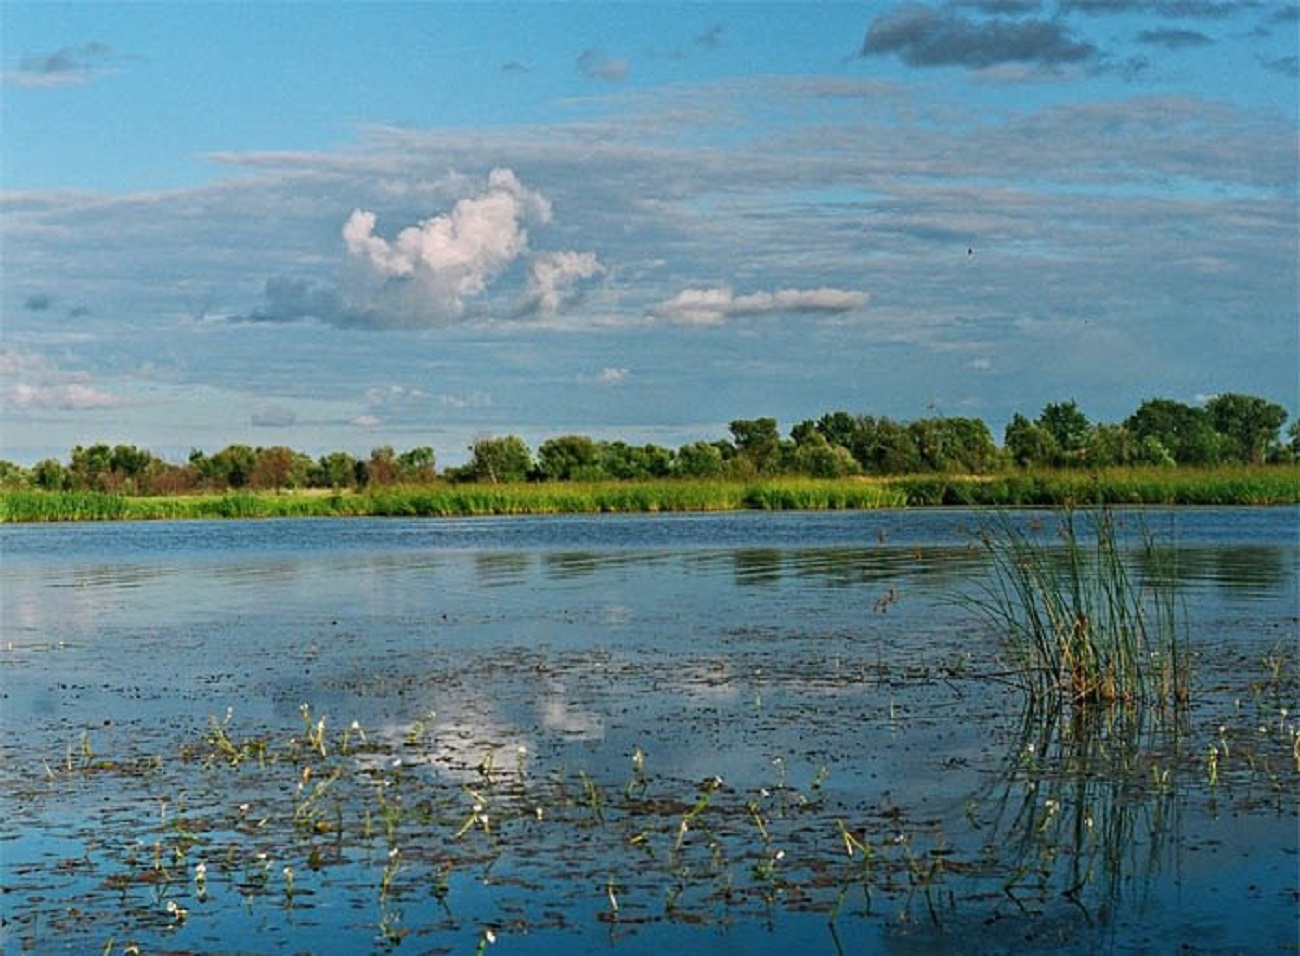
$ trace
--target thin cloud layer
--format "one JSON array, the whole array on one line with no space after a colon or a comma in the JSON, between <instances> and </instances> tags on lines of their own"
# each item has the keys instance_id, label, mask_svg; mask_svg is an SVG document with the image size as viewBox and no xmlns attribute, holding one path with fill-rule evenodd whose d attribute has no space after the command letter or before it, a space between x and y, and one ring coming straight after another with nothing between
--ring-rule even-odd
<instances>
[{"instance_id":1,"label":"thin cloud layer","mask_svg":"<svg viewBox=\"0 0 1300 956\"><path fill-rule=\"evenodd\" d=\"M51 410L72 411L117 407L123 403L118 396L91 385L86 374L63 372L44 356L37 353L8 349L0 354L0 404L12 409L46 411Z\"/></svg>"},{"instance_id":2,"label":"thin cloud layer","mask_svg":"<svg viewBox=\"0 0 1300 956\"><path fill-rule=\"evenodd\" d=\"M624 81L630 72L630 66L627 60L610 56L597 48L589 48L580 55L577 62L578 70L589 78L599 79L614 82Z\"/></svg>"},{"instance_id":3,"label":"thin cloud layer","mask_svg":"<svg viewBox=\"0 0 1300 956\"><path fill-rule=\"evenodd\" d=\"M804 290L784 289L773 292L760 292L737 296L728 285L709 288L686 288L672 298L655 306L651 313L657 317L682 324L717 325L730 318L778 313L792 314L805 313L843 313L865 308L870 298L865 292L826 288Z\"/></svg>"},{"instance_id":4,"label":"thin cloud layer","mask_svg":"<svg viewBox=\"0 0 1300 956\"><path fill-rule=\"evenodd\" d=\"M1213 40L1200 31L1184 29L1156 29L1140 31L1137 39L1142 43L1160 46L1170 50L1174 50L1211 45Z\"/></svg>"}]
</instances>

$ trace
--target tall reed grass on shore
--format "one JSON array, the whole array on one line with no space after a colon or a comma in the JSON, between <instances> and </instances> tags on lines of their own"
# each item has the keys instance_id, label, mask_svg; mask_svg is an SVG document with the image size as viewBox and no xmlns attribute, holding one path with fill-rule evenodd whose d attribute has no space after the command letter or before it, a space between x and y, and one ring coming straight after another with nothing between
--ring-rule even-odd
<instances>
[{"instance_id":1,"label":"tall reed grass on shore","mask_svg":"<svg viewBox=\"0 0 1300 956\"><path fill-rule=\"evenodd\" d=\"M640 481L567 482L500 484L443 482L316 493L239 491L175 496L128 496L97 492L0 490L0 522L111 520L382 516L422 517L578 513L757 510L819 510L946 506L989 507L1148 505L1259 505L1300 504L1300 466L1232 467L1208 469L1118 469L1092 473L1068 471L1018 472L988 476L928 475L826 479L779 477L746 480L665 478Z\"/></svg>"},{"instance_id":2,"label":"tall reed grass on shore","mask_svg":"<svg viewBox=\"0 0 1300 956\"><path fill-rule=\"evenodd\" d=\"M1081 514L1069 508L1061 511L1057 542L1036 537L1004 516L999 527L981 536L992 559L991 578L981 591L965 600L1002 634L1023 688L1033 701L1084 706L1094 704L1181 704L1189 697L1189 662L1180 637L1175 578L1167 556L1147 529L1141 529L1139 548L1146 580L1139 580L1130 569L1111 508L1104 507ZM1081 520L1090 526L1090 534L1082 537L1078 527Z\"/></svg>"}]
</instances>

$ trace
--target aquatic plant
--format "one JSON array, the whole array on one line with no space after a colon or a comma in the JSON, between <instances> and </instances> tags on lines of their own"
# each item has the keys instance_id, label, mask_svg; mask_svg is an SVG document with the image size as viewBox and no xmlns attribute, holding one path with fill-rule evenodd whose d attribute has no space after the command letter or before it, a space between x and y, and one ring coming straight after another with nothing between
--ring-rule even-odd
<instances>
[{"instance_id":1,"label":"aquatic plant","mask_svg":"<svg viewBox=\"0 0 1300 956\"><path fill-rule=\"evenodd\" d=\"M1106 506L1083 514L1069 508L1058 512L1058 542L1045 541L1004 517L998 527L982 534L981 539L992 561L989 581L963 599L1003 636L1022 689L1039 702L1063 699L1071 705L1185 703L1189 694L1189 659L1180 637L1175 578L1153 536L1144 530L1139 550L1147 580L1139 580L1132 571L1117 532L1115 512ZM1077 527L1081 519L1091 526L1092 541L1084 539Z\"/></svg>"}]
</instances>

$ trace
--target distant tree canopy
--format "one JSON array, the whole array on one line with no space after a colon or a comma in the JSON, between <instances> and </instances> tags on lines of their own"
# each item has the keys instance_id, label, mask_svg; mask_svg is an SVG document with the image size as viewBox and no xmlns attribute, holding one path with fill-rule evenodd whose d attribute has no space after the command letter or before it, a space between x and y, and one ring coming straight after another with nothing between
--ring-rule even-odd
<instances>
[{"instance_id":1,"label":"distant tree canopy","mask_svg":"<svg viewBox=\"0 0 1300 956\"><path fill-rule=\"evenodd\" d=\"M1300 423L1293 422L1282 439L1289 413L1280 405L1256 396L1225 392L1196 407L1165 398L1148 398L1122 423L1093 423L1073 399L1046 404L1033 420L1017 412L1007 425L999 448L985 423L977 418L935 416L907 422L838 410L796 424L784 438L775 418L736 419L728 424L729 438L691 442L675 450L651 444L635 445L572 434L545 439L534 453L518 435L484 435L473 442L467 464L444 471L446 480L467 482L584 481L659 478L748 478L789 474L826 478L930 472L984 474L1012 468L1090 468L1133 465L1198 466L1300 461ZM73 448L67 463L47 458L28 468L0 460L0 483L7 487L159 494L239 490L348 489L431 482L438 478L434 448L422 445L400 453L390 446L376 447L365 460L339 450L315 459L285 446L231 445L210 455L195 448L184 464L172 464L137 446L97 444Z\"/></svg>"}]
</instances>

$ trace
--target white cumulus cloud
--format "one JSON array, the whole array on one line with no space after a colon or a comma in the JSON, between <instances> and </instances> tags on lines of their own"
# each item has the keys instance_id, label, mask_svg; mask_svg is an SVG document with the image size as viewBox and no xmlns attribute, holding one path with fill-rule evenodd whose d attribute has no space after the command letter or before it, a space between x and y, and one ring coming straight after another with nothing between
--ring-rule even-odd
<instances>
[{"instance_id":1,"label":"white cumulus cloud","mask_svg":"<svg viewBox=\"0 0 1300 956\"><path fill-rule=\"evenodd\" d=\"M539 192L523 185L511 170L498 168L490 173L486 189L479 195L459 200L451 210L401 230L392 241L376 234L377 215L364 209L353 210L341 233L350 255L382 279L406 279L416 284L432 305L456 315L467 298L481 294L492 280L528 251L528 225L549 223L552 215L551 203Z\"/></svg>"},{"instance_id":2,"label":"white cumulus cloud","mask_svg":"<svg viewBox=\"0 0 1300 956\"><path fill-rule=\"evenodd\" d=\"M652 315L672 321L687 324L719 324L732 317L778 313L841 313L864 308L869 302L869 295L865 292L832 288L802 289L783 289L772 292L758 292L738 296L726 285L709 288L688 288L653 308Z\"/></svg>"},{"instance_id":3,"label":"white cumulus cloud","mask_svg":"<svg viewBox=\"0 0 1300 956\"><path fill-rule=\"evenodd\" d=\"M564 251L540 253L532 258L529 265L528 285L525 295L525 308L544 316L554 316L560 309L567 293L577 281L591 278L603 272L604 268L594 253Z\"/></svg>"}]
</instances>

